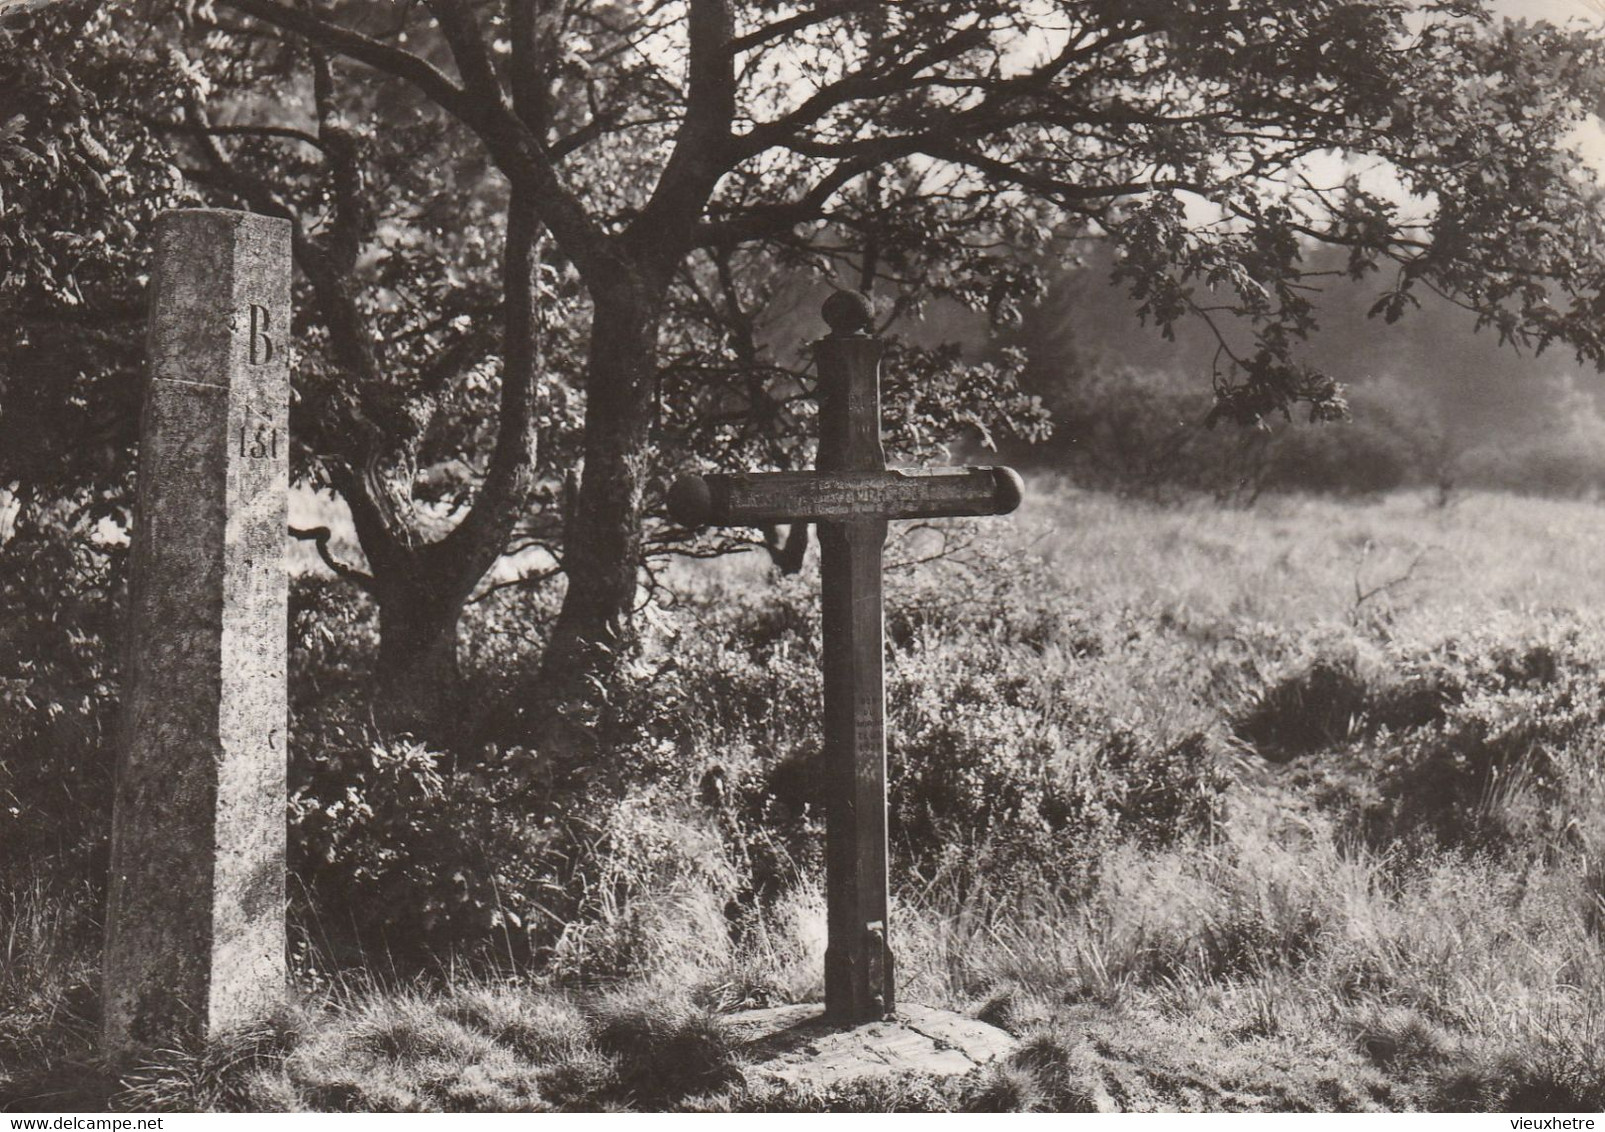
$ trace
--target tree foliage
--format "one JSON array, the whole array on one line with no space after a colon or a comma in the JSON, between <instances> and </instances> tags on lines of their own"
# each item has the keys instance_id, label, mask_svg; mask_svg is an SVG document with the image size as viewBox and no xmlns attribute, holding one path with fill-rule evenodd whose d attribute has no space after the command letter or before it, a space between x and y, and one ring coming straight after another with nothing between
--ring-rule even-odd
<instances>
[{"instance_id":1,"label":"tree foliage","mask_svg":"<svg viewBox=\"0 0 1605 1132\"><path fill-rule=\"evenodd\" d=\"M156 213L180 200L181 174L128 109L136 103L155 111L181 97L190 80L179 60L134 49L141 40L159 38L154 29L130 29L109 9L75 0L36 17L0 17L0 491L14 491L22 498L22 521L50 515L62 499L95 496L116 510L125 502L122 479L138 418L138 365L149 228Z\"/></svg>"},{"instance_id":2,"label":"tree foliage","mask_svg":"<svg viewBox=\"0 0 1605 1132\"><path fill-rule=\"evenodd\" d=\"M890 326L962 305L1005 327L1038 298L1062 234L1101 233L1116 247L1115 279L1162 328L1195 316L1216 329L1215 416L1253 423L1303 402L1321 419L1343 413L1342 385L1299 358L1328 271L1305 258L1312 244L1343 248L1347 275L1375 278L1377 316L1399 318L1428 290L1451 298L1514 344L1565 345L1600 363L1600 191L1568 139L1598 103L1603 46L1588 30L1495 21L1480 2L1201 0L913 0L907 3L684 0L649 6L607 0L209 1L181 6L126 0L100 19L145 18L109 55L68 66L138 77L167 66L186 78L165 95L101 102L102 129L161 135L143 154L176 153L191 193L287 217L295 224L301 354L295 412L298 472L347 499L368 562L347 572L377 597L392 700L442 715L462 606L509 546L542 546L567 583L535 691L557 703L585 696L629 648L642 568L654 552L707 552L656 517L658 489L692 455L725 466L793 466L807 460L810 375L797 321L779 313L812 279L874 291ZM900 344L893 373L894 448L923 454L944 441L1039 426L1008 353L979 364L921 338Z\"/></svg>"}]
</instances>

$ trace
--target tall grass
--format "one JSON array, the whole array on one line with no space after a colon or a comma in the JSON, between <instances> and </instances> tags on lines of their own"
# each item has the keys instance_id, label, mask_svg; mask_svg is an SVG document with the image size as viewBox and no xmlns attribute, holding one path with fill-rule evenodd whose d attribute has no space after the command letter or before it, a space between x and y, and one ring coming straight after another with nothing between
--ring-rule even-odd
<instances>
[{"instance_id":1,"label":"tall grass","mask_svg":"<svg viewBox=\"0 0 1605 1132\"><path fill-rule=\"evenodd\" d=\"M818 813L805 770L817 750L816 576L777 582L754 557L673 571L680 604L655 614L641 666L639 759L655 768L596 824L569 917L534 964L446 965L429 978L341 972L309 946L298 1005L268 1028L206 1049L160 1053L107 1094L114 1106L293 1109L828 1108L1593 1109L1605 1106L1605 597L1605 534L1590 504L1471 494L1444 509L1414 494L1362 502L1267 497L1253 510L1145 505L1038 482L1023 513L963 554L890 574L888 675L897 862L893 926L903 998L976 1014L1022 1037L1015 1060L960 1084L906 1082L819 1092L781 1088L748 1073L724 1015L739 1008L818 999L825 938ZM31 881L0 900L0 1051L37 1063L69 1056L72 1000L94 971L82 907ZM934 546L919 532L891 546L891 562L921 560Z\"/></svg>"},{"instance_id":2,"label":"tall grass","mask_svg":"<svg viewBox=\"0 0 1605 1132\"><path fill-rule=\"evenodd\" d=\"M88 885L67 888L35 869L23 867L0 877L0 1097L13 1090L36 1097L40 1103L59 1097L64 1103L82 1097L81 1086L95 1087L81 1067L91 1057L98 1019L98 898Z\"/></svg>"}]
</instances>

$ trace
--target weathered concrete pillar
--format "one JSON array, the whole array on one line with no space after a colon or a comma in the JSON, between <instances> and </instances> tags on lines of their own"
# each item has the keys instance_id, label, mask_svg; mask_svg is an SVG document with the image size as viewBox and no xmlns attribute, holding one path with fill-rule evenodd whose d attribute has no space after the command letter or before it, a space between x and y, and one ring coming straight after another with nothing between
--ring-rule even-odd
<instances>
[{"instance_id":1,"label":"weathered concrete pillar","mask_svg":"<svg viewBox=\"0 0 1605 1132\"><path fill-rule=\"evenodd\" d=\"M284 906L287 703L287 581L283 562L288 496L288 371L291 267L289 223L278 219L215 209L168 212L158 221L132 556L121 748L118 755L104 970L104 1039L109 1056L210 1036L262 1015L281 999L285 984Z\"/></svg>"}]
</instances>

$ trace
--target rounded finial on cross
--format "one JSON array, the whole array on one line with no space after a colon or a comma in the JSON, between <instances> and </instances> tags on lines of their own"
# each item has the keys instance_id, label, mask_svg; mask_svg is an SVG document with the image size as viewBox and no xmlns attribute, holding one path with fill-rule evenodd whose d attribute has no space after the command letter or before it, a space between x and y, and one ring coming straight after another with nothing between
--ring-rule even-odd
<instances>
[{"instance_id":1,"label":"rounded finial on cross","mask_svg":"<svg viewBox=\"0 0 1605 1132\"><path fill-rule=\"evenodd\" d=\"M825 301L822 308L822 316L834 335L840 337L867 334L874 323L874 311L871 299L861 292L842 290L833 293Z\"/></svg>"}]
</instances>

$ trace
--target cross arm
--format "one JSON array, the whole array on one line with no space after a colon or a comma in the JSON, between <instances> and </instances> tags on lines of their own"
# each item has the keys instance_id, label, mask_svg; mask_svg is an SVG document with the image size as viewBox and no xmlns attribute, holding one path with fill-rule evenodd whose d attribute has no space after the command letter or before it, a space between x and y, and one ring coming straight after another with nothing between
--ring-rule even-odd
<instances>
[{"instance_id":1,"label":"cross arm","mask_svg":"<svg viewBox=\"0 0 1605 1132\"><path fill-rule=\"evenodd\" d=\"M1022 500L1023 484L1017 472L1007 467L984 466L905 471L828 471L695 475L683 476L671 487L667 500L670 516L687 529L705 526L756 526L770 523L929 518L1010 514Z\"/></svg>"}]
</instances>

